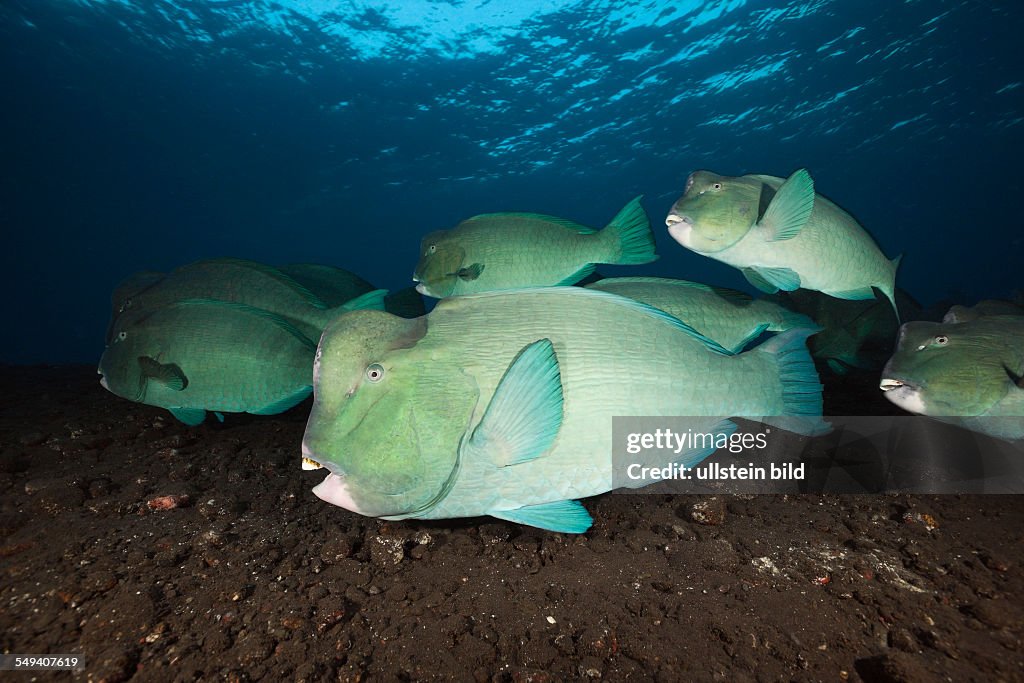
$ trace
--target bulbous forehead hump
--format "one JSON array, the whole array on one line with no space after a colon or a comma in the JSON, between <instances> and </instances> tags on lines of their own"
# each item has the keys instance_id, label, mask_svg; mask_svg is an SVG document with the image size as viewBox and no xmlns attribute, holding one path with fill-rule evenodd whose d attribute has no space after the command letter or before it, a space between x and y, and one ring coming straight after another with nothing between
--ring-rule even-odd
<instances>
[{"instance_id":1,"label":"bulbous forehead hump","mask_svg":"<svg viewBox=\"0 0 1024 683\"><path fill-rule=\"evenodd\" d=\"M942 328L941 324L929 321L915 321L903 324L899 332L898 345L902 348L920 343L924 340L931 338L940 334Z\"/></svg>"},{"instance_id":2,"label":"bulbous forehead hump","mask_svg":"<svg viewBox=\"0 0 1024 683\"><path fill-rule=\"evenodd\" d=\"M375 310L357 310L340 315L328 324L323 333L322 345L324 352L333 355L338 353L357 358L362 358L371 353L380 353L394 349L411 347L425 335L427 327L426 318L405 319L387 312Z\"/></svg>"}]
</instances>

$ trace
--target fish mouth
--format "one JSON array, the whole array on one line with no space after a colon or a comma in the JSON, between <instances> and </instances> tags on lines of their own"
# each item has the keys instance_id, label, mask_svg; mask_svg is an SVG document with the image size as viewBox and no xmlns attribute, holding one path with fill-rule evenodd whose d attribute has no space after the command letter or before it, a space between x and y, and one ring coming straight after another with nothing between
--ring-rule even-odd
<instances>
[{"instance_id":1,"label":"fish mouth","mask_svg":"<svg viewBox=\"0 0 1024 683\"><path fill-rule=\"evenodd\" d=\"M354 501L350 491L345 477L331 473L319 484L312 489L312 493L325 502L357 513L362 514L358 506Z\"/></svg>"},{"instance_id":2,"label":"fish mouth","mask_svg":"<svg viewBox=\"0 0 1024 683\"><path fill-rule=\"evenodd\" d=\"M666 217L665 223L668 232L673 239L686 248L693 249L693 241L692 237L694 228L693 222L691 218L687 216L681 216L677 214L671 213Z\"/></svg>"},{"instance_id":3,"label":"fish mouth","mask_svg":"<svg viewBox=\"0 0 1024 683\"><path fill-rule=\"evenodd\" d=\"M882 378L879 384L879 388L884 392L892 391L904 387L909 387L913 388L913 386L904 381L893 378Z\"/></svg>"},{"instance_id":4,"label":"fish mouth","mask_svg":"<svg viewBox=\"0 0 1024 683\"><path fill-rule=\"evenodd\" d=\"M302 470L314 470L325 469L333 474L337 474L336 470L339 469L332 463L324 463L318 460L313 452L303 442L301 451L302 453L301 466Z\"/></svg>"},{"instance_id":5,"label":"fish mouth","mask_svg":"<svg viewBox=\"0 0 1024 683\"><path fill-rule=\"evenodd\" d=\"M880 381L879 386L888 400L899 407L909 412L917 414L929 414L920 386L904 380L891 377L883 377Z\"/></svg>"},{"instance_id":6,"label":"fish mouth","mask_svg":"<svg viewBox=\"0 0 1024 683\"><path fill-rule=\"evenodd\" d=\"M684 223L690 225L692 228L693 222L689 216L681 216L675 213L671 213L666 217L665 222L666 226L670 228L680 223Z\"/></svg>"}]
</instances>

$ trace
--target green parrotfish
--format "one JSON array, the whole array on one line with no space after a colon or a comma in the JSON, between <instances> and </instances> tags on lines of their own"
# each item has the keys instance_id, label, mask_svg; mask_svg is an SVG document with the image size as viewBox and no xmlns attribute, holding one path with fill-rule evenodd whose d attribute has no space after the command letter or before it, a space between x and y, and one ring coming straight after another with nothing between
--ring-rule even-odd
<instances>
[{"instance_id":1,"label":"green parrotfish","mask_svg":"<svg viewBox=\"0 0 1024 683\"><path fill-rule=\"evenodd\" d=\"M178 268L144 289L126 298L121 307L122 311L111 327L113 334L131 323L135 317L166 305L189 299L206 299L240 303L273 313L296 325L305 335L315 340L329 320L340 313L355 308L383 308L386 290L377 290L364 293L340 306L330 307L305 287L275 268L248 260L229 258L220 258L195 262Z\"/></svg>"},{"instance_id":2,"label":"green parrotfish","mask_svg":"<svg viewBox=\"0 0 1024 683\"><path fill-rule=\"evenodd\" d=\"M313 491L322 500L362 514L390 519L490 516L556 531L583 532L592 520L577 499L610 490L617 466L611 455L613 416L698 416L704 434L731 434L737 427L727 416L747 416L808 433L821 431L821 386L804 343L808 330L788 330L746 353L734 354L662 311L618 295L575 287L547 287L453 297L443 300L425 317L409 320L374 311L348 313L332 321L321 338L314 367L314 403L302 445L304 469L326 468L330 474ZM715 449L700 445L681 451L674 461L692 466Z\"/></svg>"},{"instance_id":3,"label":"green parrotfish","mask_svg":"<svg viewBox=\"0 0 1024 683\"><path fill-rule=\"evenodd\" d=\"M669 234L679 243L692 251L739 268L751 284L765 292L792 291L800 288L816 290L840 299L861 300L876 298L872 288L877 288L887 297L898 316L894 294L896 270L900 259L888 260L871 237L850 214L823 196L815 194L813 181L806 170L800 169L786 179L766 175L722 176L706 171L696 171L688 178L684 194L676 201L666 219Z\"/></svg>"},{"instance_id":4,"label":"green parrotfish","mask_svg":"<svg viewBox=\"0 0 1024 683\"><path fill-rule=\"evenodd\" d=\"M585 287L628 297L652 306L669 314L732 351L737 352L765 331L779 332L798 327L810 329L817 326L806 316L790 311L776 303L765 300L757 300L740 291L681 280L651 277L604 278Z\"/></svg>"},{"instance_id":5,"label":"green parrotfish","mask_svg":"<svg viewBox=\"0 0 1024 683\"><path fill-rule=\"evenodd\" d=\"M883 370L880 386L887 399L907 411L958 424L972 430L1011 440L1024 438L1024 390L1021 379L1024 374L1024 316L991 316L960 323L909 322L902 326L896 351Z\"/></svg>"},{"instance_id":6,"label":"green parrotfish","mask_svg":"<svg viewBox=\"0 0 1024 683\"><path fill-rule=\"evenodd\" d=\"M278 315L242 304L205 300L184 300L133 316L130 323L124 324L104 352L99 365L102 385L114 394L132 401L165 408L186 424L194 425L204 421L206 411L272 414L283 412L306 398L312 391L312 369L316 343L291 323Z\"/></svg>"},{"instance_id":7,"label":"green parrotfish","mask_svg":"<svg viewBox=\"0 0 1024 683\"><path fill-rule=\"evenodd\" d=\"M644 264L656 260L655 243L648 219L637 197L626 205L604 229L598 230L561 218L529 213L498 213L478 215L462 222L453 229L432 232L422 239L420 256L413 278L420 293L436 298L525 287L575 284L592 273L597 264Z\"/></svg>"}]
</instances>

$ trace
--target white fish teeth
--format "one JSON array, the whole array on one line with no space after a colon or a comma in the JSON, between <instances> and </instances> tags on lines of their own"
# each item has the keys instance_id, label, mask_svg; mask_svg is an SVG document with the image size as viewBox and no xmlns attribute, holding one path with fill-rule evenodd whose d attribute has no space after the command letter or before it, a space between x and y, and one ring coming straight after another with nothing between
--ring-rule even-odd
<instances>
[{"instance_id":1,"label":"white fish teeth","mask_svg":"<svg viewBox=\"0 0 1024 683\"><path fill-rule=\"evenodd\" d=\"M312 459L307 457L302 457L302 470L316 470L324 467L318 462Z\"/></svg>"},{"instance_id":2,"label":"white fish teeth","mask_svg":"<svg viewBox=\"0 0 1024 683\"><path fill-rule=\"evenodd\" d=\"M904 386L904 383L898 380L893 379L889 378L884 378L880 381L879 388L883 391L889 391L896 388Z\"/></svg>"},{"instance_id":3,"label":"white fish teeth","mask_svg":"<svg viewBox=\"0 0 1024 683\"><path fill-rule=\"evenodd\" d=\"M671 214L666 217L666 225L670 225L678 223L683 222L682 218L673 214Z\"/></svg>"}]
</instances>

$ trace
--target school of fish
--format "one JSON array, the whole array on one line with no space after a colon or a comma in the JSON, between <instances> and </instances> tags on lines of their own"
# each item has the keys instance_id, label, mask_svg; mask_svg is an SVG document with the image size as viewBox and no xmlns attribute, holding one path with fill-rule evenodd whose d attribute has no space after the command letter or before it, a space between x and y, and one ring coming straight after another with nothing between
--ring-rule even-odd
<instances>
[{"instance_id":1,"label":"school of fish","mask_svg":"<svg viewBox=\"0 0 1024 683\"><path fill-rule=\"evenodd\" d=\"M189 426L228 413L276 414L314 397L300 449L302 468L327 472L312 492L325 502L365 515L395 520L488 516L554 531L581 534L593 523L581 500L624 484L611 444L613 418L625 416L689 416L711 436L731 436L738 417L809 436L827 432L818 369L834 373L880 373L879 388L902 409L1005 439L1024 439L1024 309L1006 302L982 302L973 309L955 305L940 324L915 320L921 309L895 286L899 257L889 259L852 215L817 192L809 172L801 168L786 178L756 174L731 177L695 170L665 218L668 235L686 249L736 267L767 299L703 283L665 277L597 278L597 265L644 265L657 260L656 239L638 196L599 230L566 218L530 213L485 213L423 236L411 287L390 295L352 272L315 262L274 266L225 257L186 264L169 273L142 271L126 278L113 292L105 350L99 364L102 385L121 398L164 408ZM695 465L716 451L703 444L646 465ZM421 295L439 300L428 314Z\"/></svg>"}]
</instances>

